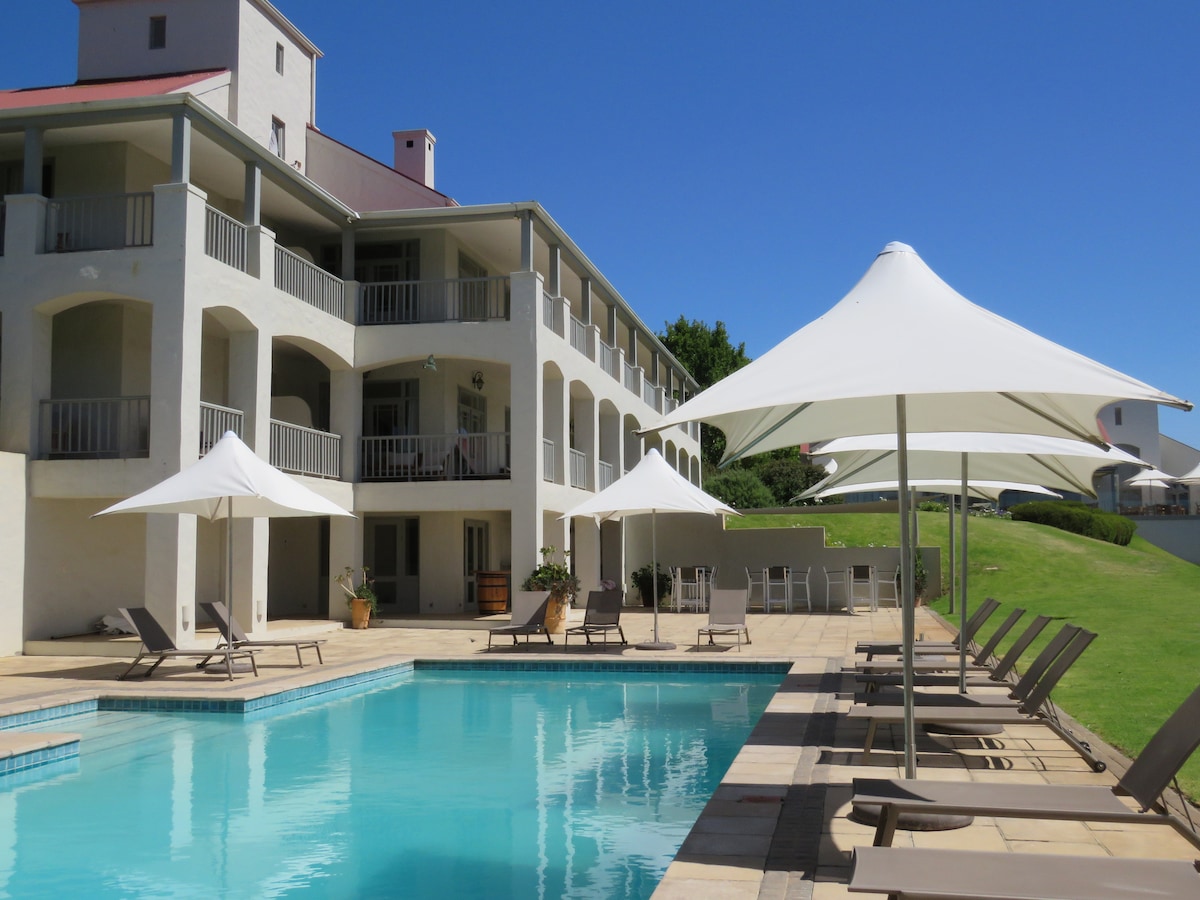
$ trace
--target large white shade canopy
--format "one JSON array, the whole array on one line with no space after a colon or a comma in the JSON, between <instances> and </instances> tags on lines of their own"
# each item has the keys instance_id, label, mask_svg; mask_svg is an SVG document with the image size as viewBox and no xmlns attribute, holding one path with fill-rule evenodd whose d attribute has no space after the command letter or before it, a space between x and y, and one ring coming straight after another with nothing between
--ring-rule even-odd
<instances>
[{"instance_id":1,"label":"large white shade canopy","mask_svg":"<svg viewBox=\"0 0 1200 900\"><path fill-rule=\"evenodd\" d=\"M913 480L951 480L961 471L963 453L969 458L970 480L1017 481L1096 496L1091 480L1098 469L1119 464L1149 465L1117 447L1104 448L1081 441L1037 435L935 432L908 435L908 473L911 487ZM813 497L854 483L897 480L897 437L894 433L837 438L811 447L814 458L830 458L836 462L836 469L830 476L803 493L801 497Z\"/></svg>"},{"instance_id":2,"label":"large white shade canopy","mask_svg":"<svg viewBox=\"0 0 1200 900\"><path fill-rule=\"evenodd\" d=\"M1040 485L1003 481L970 479L968 483L968 495L997 503L1000 496L1004 491L1014 491L1046 496L1060 499L1062 495ZM851 478L837 486L818 490L819 485L801 494L802 498L812 497L818 499L847 493L862 492L893 492L898 490L897 480L860 482ZM908 488L917 491L961 496L961 481L930 479L909 479Z\"/></svg>"},{"instance_id":3,"label":"large white shade canopy","mask_svg":"<svg viewBox=\"0 0 1200 900\"><path fill-rule=\"evenodd\" d=\"M726 459L848 435L872 434L896 428L896 396L906 397L907 430L910 434L943 430L1049 434L1104 443L1095 418L1101 407L1118 400L1141 399L1190 410L1191 404L1041 337L968 301L945 283L904 243L889 243L862 278L837 305L762 356L692 398L654 424L652 430L697 420L720 428L726 439ZM970 346L981 352L950 352Z\"/></svg>"},{"instance_id":4,"label":"large white shade canopy","mask_svg":"<svg viewBox=\"0 0 1200 900\"><path fill-rule=\"evenodd\" d=\"M146 490L103 510L95 515L136 512L193 514L211 520L234 518L320 516L354 516L350 512L306 487L260 458L230 430L199 461Z\"/></svg>"}]
</instances>

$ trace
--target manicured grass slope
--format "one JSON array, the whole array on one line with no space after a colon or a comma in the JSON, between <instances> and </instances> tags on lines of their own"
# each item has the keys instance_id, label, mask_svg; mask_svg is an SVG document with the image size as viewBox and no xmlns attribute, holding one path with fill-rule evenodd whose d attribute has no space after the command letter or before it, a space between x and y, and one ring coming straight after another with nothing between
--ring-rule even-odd
<instances>
[{"instance_id":1,"label":"manicured grass slope","mask_svg":"<svg viewBox=\"0 0 1200 900\"><path fill-rule=\"evenodd\" d=\"M1055 701L1076 719L1133 757L1175 708L1200 682L1200 567L1187 563L1135 537L1129 547L1119 547L1036 524L997 519L971 518L969 529L969 607L992 595L1004 604L982 629L982 640L1003 620L1005 612L1019 605L1028 611L1023 622L1038 613L1077 624L1099 635L1055 690ZM748 516L730 527L825 526L827 543L851 546L899 544L897 517L883 514L830 514L794 516ZM939 513L919 513L921 545L942 547L943 585L948 585L948 515ZM1197 752L1182 771L1181 782L1191 798L1200 797L1200 756ZM1024 658L1027 662L1058 628L1052 623ZM948 617L947 597L932 602L933 609Z\"/></svg>"}]
</instances>

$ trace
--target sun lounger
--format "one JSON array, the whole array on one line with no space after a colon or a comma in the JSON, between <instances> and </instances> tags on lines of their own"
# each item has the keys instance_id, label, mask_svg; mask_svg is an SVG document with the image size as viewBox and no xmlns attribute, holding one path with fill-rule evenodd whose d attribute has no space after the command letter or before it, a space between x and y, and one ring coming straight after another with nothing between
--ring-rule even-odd
<instances>
[{"instance_id":1,"label":"sun lounger","mask_svg":"<svg viewBox=\"0 0 1200 900\"><path fill-rule=\"evenodd\" d=\"M1026 700L1052 664L1082 629L1077 626L1065 624L1046 646L1007 694L975 694L914 692L914 702L924 705L969 706L991 705L1006 706L1018 705ZM855 702L870 705L896 705L902 702L903 694L894 691L886 692L876 690L861 692L855 695ZM991 682L989 686L999 687L1006 682Z\"/></svg>"},{"instance_id":2,"label":"sun lounger","mask_svg":"<svg viewBox=\"0 0 1200 900\"><path fill-rule=\"evenodd\" d=\"M117 679L124 680L145 659L154 657L155 661L142 676L148 678L167 659L186 659L224 657L225 667L229 680L233 679L233 659L248 660L256 677L258 673L253 651L236 649L228 647L216 650L180 650L149 611L145 607L120 608L120 613L129 621L142 641L141 649L136 659Z\"/></svg>"},{"instance_id":3,"label":"sun lounger","mask_svg":"<svg viewBox=\"0 0 1200 900\"><path fill-rule=\"evenodd\" d=\"M1148 898L1192 898L1200 896L1200 875L1193 861L1138 859L932 849L921 848L859 847L854 852L848 891L886 894L895 900L916 900L920 898L958 898L962 900L997 900L1001 898L1020 898L1024 900L1144 900Z\"/></svg>"},{"instance_id":4,"label":"sun lounger","mask_svg":"<svg viewBox=\"0 0 1200 900\"><path fill-rule=\"evenodd\" d=\"M545 621L550 600L548 596L532 613L525 622L496 627L489 629L488 650L490 652L492 636L507 635L512 637L514 646L519 645L518 636L525 636L525 643L528 647L530 635L544 635L550 645L554 643L546 627Z\"/></svg>"},{"instance_id":5,"label":"sun lounger","mask_svg":"<svg viewBox=\"0 0 1200 900\"><path fill-rule=\"evenodd\" d=\"M1161 795L1200 744L1200 687L1196 688L1158 730L1113 788L1097 785L1006 784L977 782L948 782L906 779L853 779L855 809L880 807L875 846L890 846L897 827L904 827L900 817L911 813L931 814L985 815L991 817L1116 822L1159 822L1171 824L1194 844L1200 847L1200 836L1182 822L1167 812ZM1135 811L1120 799L1117 792L1133 797L1139 807Z\"/></svg>"},{"instance_id":6,"label":"sun lounger","mask_svg":"<svg viewBox=\"0 0 1200 900\"><path fill-rule=\"evenodd\" d=\"M975 676L967 681L967 686L983 686L998 684L1004 682L1025 650L1049 623L1051 619L1046 616L1037 616L1017 639L1010 649L985 677ZM876 686L901 683L902 675L896 671L885 672L861 673L856 676L857 680ZM916 685L921 686L956 685L959 681L958 675L930 673L926 671L916 677ZM976 664L984 668L985 659L981 662L977 657ZM973 669L972 672L978 673L978 669Z\"/></svg>"},{"instance_id":7,"label":"sun lounger","mask_svg":"<svg viewBox=\"0 0 1200 900\"><path fill-rule=\"evenodd\" d=\"M987 598L969 618L963 633L966 637L968 650L975 635L984 623L995 611L1001 603L993 598ZM866 653L868 661L875 655L895 655L903 652L899 642L865 641L856 644L856 653ZM961 635L949 641L917 641L914 645L918 652L957 652L961 646Z\"/></svg>"},{"instance_id":8,"label":"sun lounger","mask_svg":"<svg viewBox=\"0 0 1200 900\"><path fill-rule=\"evenodd\" d=\"M1103 771L1105 765L1095 757L1086 743L1080 741L1058 723L1053 711L1047 702L1051 690L1069 667L1096 637L1094 633L1081 629L1039 680L1030 695L1016 707L995 707L915 706L913 710L914 720L918 725L979 726L1038 724L1052 728L1098 771ZM878 726L903 724L905 711L903 706L854 706L847 714L851 720L865 720L868 725L864 746L864 759L869 758Z\"/></svg>"},{"instance_id":9,"label":"sun lounger","mask_svg":"<svg viewBox=\"0 0 1200 900\"><path fill-rule=\"evenodd\" d=\"M741 637L744 633L747 644L752 644L746 623L747 605L747 593L741 590L714 589L711 595L708 624L698 629L696 648L699 649L701 636L707 635L709 645L715 644L714 637L718 635L734 635L737 639L737 645L740 652Z\"/></svg>"},{"instance_id":10,"label":"sun lounger","mask_svg":"<svg viewBox=\"0 0 1200 900\"><path fill-rule=\"evenodd\" d=\"M592 636L603 635L603 643L607 645L609 632L617 631L622 645L628 644L619 623L623 600L623 592L617 589L601 591L590 591L588 598L584 620L581 625L566 629L564 633L564 644L569 643L569 635L580 634L584 636L588 645L592 644Z\"/></svg>"},{"instance_id":11,"label":"sun lounger","mask_svg":"<svg viewBox=\"0 0 1200 900\"><path fill-rule=\"evenodd\" d=\"M275 647L294 647L300 668L304 666L301 651L306 648L315 650L319 664L323 664L321 646L325 641L312 639L302 640L259 640L249 638L238 622L229 612L223 602L200 602L199 607L217 626L221 636L217 648L228 646L237 649L243 649Z\"/></svg>"}]
</instances>

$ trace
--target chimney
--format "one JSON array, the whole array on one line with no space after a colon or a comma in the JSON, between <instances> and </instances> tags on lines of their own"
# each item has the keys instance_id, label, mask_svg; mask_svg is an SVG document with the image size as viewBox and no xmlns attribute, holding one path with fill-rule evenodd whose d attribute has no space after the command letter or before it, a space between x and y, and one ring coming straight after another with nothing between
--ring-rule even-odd
<instances>
[{"instance_id":1,"label":"chimney","mask_svg":"<svg viewBox=\"0 0 1200 900\"><path fill-rule=\"evenodd\" d=\"M393 132L394 144L394 170L423 184L430 189L434 189L434 146L437 141L427 129Z\"/></svg>"}]
</instances>

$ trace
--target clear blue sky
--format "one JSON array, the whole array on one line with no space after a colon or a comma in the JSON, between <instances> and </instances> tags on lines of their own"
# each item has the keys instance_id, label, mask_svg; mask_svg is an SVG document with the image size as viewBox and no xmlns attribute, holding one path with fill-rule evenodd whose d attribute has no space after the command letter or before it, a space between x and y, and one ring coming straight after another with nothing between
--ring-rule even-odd
<instances>
[{"instance_id":1,"label":"clear blue sky","mask_svg":"<svg viewBox=\"0 0 1200 900\"><path fill-rule=\"evenodd\" d=\"M277 6L326 53L318 68L317 125L330 135L386 162L391 160L391 131L426 126L437 136L437 187L464 204L537 199L555 217L652 328L679 317L724 323L754 357L829 308L853 285L888 240L909 242L944 279L968 298L1053 340L1179 396L1200 402L1200 373L1194 349L1200 216L1200 2L1046 2L783 2L483 2L275 0ZM68 0L21 4L22 26L0 35L0 86L67 83L75 78L76 7ZM1200 413L1163 412L1163 431L1200 448ZM961 352L922 345L915 327L914 353Z\"/></svg>"}]
</instances>

